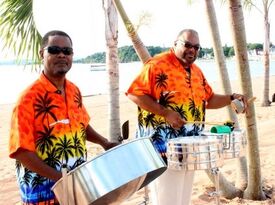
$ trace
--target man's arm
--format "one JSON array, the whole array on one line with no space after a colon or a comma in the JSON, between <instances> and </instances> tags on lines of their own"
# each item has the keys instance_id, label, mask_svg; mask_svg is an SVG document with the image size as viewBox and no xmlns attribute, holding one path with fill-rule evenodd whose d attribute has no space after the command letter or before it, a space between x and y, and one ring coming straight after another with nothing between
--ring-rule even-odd
<instances>
[{"instance_id":1,"label":"man's arm","mask_svg":"<svg viewBox=\"0 0 275 205\"><path fill-rule=\"evenodd\" d=\"M231 101L231 96L229 95L225 95L213 94L213 95L207 103L207 104L206 108L209 109L214 109L221 108L225 106L230 105Z\"/></svg>"},{"instance_id":2,"label":"man's arm","mask_svg":"<svg viewBox=\"0 0 275 205\"><path fill-rule=\"evenodd\" d=\"M158 103L154 100L148 95L135 95L127 93L129 94L127 95L129 98L131 100L136 104L143 109L153 113L160 116L164 117L171 126L176 129L180 128L185 123L184 119L181 118L180 114L172 110L166 108Z\"/></svg>"},{"instance_id":3,"label":"man's arm","mask_svg":"<svg viewBox=\"0 0 275 205\"><path fill-rule=\"evenodd\" d=\"M206 109L214 109L221 108L225 106L230 105L232 100L237 99L243 101L244 105L244 112L246 111L248 103L247 100L246 96L245 96L241 94L237 94L235 93L231 95L227 95L213 94L213 95L207 103Z\"/></svg>"},{"instance_id":4,"label":"man's arm","mask_svg":"<svg viewBox=\"0 0 275 205\"><path fill-rule=\"evenodd\" d=\"M94 143L101 145L105 150L107 150L119 144L118 142L110 142L105 138L98 133L89 125L88 125L86 129L87 140Z\"/></svg>"},{"instance_id":5,"label":"man's arm","mask_svg":"<svg viewBox=\"0 0 275 205\"><path fill-rule=\"evenodd\" d=\"M20 161L25 167L38 174L42 176L46 177L55 181L57 181L62 177L62 173L49 166L39 158L36 154L36 153L26 150L22 149L19 149L13 156L16 160Z\"/></svg>"}]
</instances>

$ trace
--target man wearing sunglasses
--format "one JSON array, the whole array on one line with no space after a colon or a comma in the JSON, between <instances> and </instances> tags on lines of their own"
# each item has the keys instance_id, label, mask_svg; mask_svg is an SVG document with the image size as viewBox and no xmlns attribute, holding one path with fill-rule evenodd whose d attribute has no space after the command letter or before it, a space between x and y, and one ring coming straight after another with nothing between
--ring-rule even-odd
<instances>
[{"instance_id":1,"label":"man wearing sunglasses","mask_svg":"<svg viewBox=\"0 0 275 205\"><path fill-rule=\"evenodd\" d=\"M13 111L11 124L10 137L10 157L16 159L16 171L22 200L22 204L59 204L50 188L62 177L61 168L66 167L68 171L72 170L87 160L87 155L86 140L99 144L106 150L118 144L110 142L94 130L89 124L90 118L83 104L80 91L76 85L66 79L66 74L70 69L72 65L73 54L72 41L68 34L57 30L46 33L42 40L40 55L42 59L44 67L42 74L33 84L26 89L20 97Z\"/></svg>"},{"instance_id":2,"label":"man wearing sunglasses","mask_svg":"<svg viewBox=\"0 0 275 205\"><path fill-rule=\"evenodd\" d=\"M198 34L195 30L189 29L185 29L180 32L174 41L174 45L171 49L152 58L145 63L141 72L131 84L126 94L132 101L138 105L138 122L137 137L151 136L155 147L167 163L167 158L166 153L168 140L173 138L198 135L204 129L203 124L193 122L197 121L204 121L205 117L205 108L214 109L230 105L232 100L237 98L243 101L246 110L247 104L247 100L245 96L240 94L224 95L216 94L208 83L199 67L194 63L197 58L201 48ZM194 175L194 171L188 171L184 170L176 171L168 168L166 172L150 184L153 205L188 205L190 202Z\"/></svg>"}]
</instances>

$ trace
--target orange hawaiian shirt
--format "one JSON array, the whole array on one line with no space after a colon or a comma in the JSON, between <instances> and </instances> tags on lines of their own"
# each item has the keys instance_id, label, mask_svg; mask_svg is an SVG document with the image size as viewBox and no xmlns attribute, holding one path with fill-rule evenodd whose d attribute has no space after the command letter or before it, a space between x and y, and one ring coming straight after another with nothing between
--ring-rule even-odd
<instances>
[{"instance_id":1,"label":"orange hawaiian shirt","mask_svg":"<svg viewBox=\"0 0 275 205\"><path fill-rule=\"evenodd\" d=\"M48 165L60 171L63 164L66 164L70 171L87 160L86 139L86 131L90 118L82 103L82 97L80 91L74 84L67 80L65 82L65 86L66 100L60 93L54 85L48 80L44 74L41 74L40 78L23 92L13 111L11 123L9 152L12 159L14 155L20 148L34 152ZM17 177L23 204L38 204L40 201L47 204L55 200L54 194L51 189L55 182L49 179L39 175L24 167L18 160L16 164Z\"/></svg>"},{"instance_id":2,"label":"orange hawaiian shirt","mask_svg":"<svg viewBox=\"0 0 275 205\"><path fill-rule=\"evenodd\" d=\"M205 118L205 106L207 101L212 97L213 93L212 89L208 83L199 67L194 64L191 65L189 71L184 68L176 57L173 50L171 49L168 51L160 54L152 58L147 62L145 63L141 72L135 79L130 86L126 94L130 93L136 95L149 95L160 104L179 113L186 121L203 121ZM175 138L181 136L188 136L197 135L203 128L203 126L196 124L186 124L179 130L175 130L168 124L162 116L159 116L142 109L138 106L138 122L137 137L151 136L156 147L161 154L165 157L166 149L166 144L168 139Z\"/></svg>"}]
</instances>

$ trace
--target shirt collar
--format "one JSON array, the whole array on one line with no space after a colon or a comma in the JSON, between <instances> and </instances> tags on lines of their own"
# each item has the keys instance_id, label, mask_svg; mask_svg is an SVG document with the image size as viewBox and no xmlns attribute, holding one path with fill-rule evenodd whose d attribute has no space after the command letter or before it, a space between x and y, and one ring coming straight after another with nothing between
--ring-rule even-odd
<instances>
[{"instance_id":1,"label":"shirt collar","mask_svg":"<svg viewBox=\"0 0 275 205\"><path fill-rule=\"evenodd\" d=\"M39 78L39 80L45 89L49 92L53 92L58 93L59 91L53 83L48 79L44 73L45 72L42 72ZM66 79L64 80L66 81ZM66 82L64 83L66 84Z\"/></svg>"}]
</instances>

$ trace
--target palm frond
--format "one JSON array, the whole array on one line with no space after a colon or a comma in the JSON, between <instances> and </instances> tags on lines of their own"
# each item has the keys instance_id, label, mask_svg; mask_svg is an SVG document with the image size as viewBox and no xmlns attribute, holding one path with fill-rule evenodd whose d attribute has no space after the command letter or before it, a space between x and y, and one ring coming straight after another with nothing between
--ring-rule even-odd
<instances>
[{"instance_id":1,"label":"palm frond","mask_svg":"<svg viewBox=\"0 0 275 205\"><path fill-rule=\"evenodd\" d=\"M27 64L30 60L33 65L41 64L39 57L38 52L40 44L42 38L37 29L36 28L33 16L32 5L33 4L32 0L3 0L0 5L1 10L0 13L0 38L3 39L4 44L3 46L3 50L6 49L14 54L18 63L22 63L23 60L27 60Z\"/></svg>"}]
</instances>

